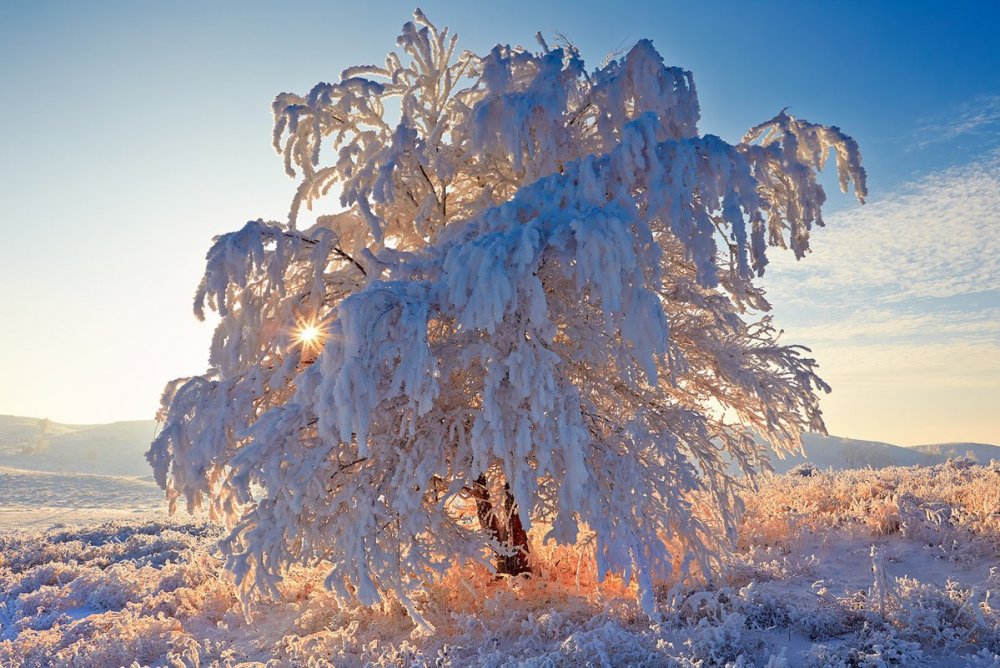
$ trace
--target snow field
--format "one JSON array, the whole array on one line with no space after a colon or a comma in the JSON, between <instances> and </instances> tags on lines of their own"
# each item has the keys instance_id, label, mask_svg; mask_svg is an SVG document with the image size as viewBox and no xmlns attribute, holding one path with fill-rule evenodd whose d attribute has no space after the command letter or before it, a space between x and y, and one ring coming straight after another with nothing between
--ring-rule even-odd
<instances>
[{"instance_id":1,"label":"snow field","mask_svg":"<svg viewBox=\"0 0 1000 668\"><path fill-rule=\"evenodd\" d=\"M165 517L162 491L153 482L128 477L59 472L32 471L0 466L0 530L31 527L44 528L57 523L68 525L90 524L101 521L119 520L126 516L148 519Z\"/></svg>"},{"instance_id":2,"label":"snow field","mask_svg":"<svg viewBox=\"0 0 1000 668\"><path fill-rule=\"evenodd\" d=\"M298 666L581 666L1000 666L1000 611L993 607L1000 580L997 557L1000 552L1000 469L959 459L940 466L826 473L805 467L766 481L749 497L736 551L726 559L725 572L710 581L656 584L663 617L654 623L641 612L631 588L614 578L597 585L585 543L574 548L535 546L536 577L496 580L487 571L454 569L424 590L415 602L436 631L422 634L397 603L369 609L340 601L322 587L323 567L295 569L280 586L282 600L255 604L248 620L213 548L222 531L209 525L180 521L120 521L86 528L26 529L0 534L0 666L224 666L247 665Z\"/></svg>"}]
</instances>

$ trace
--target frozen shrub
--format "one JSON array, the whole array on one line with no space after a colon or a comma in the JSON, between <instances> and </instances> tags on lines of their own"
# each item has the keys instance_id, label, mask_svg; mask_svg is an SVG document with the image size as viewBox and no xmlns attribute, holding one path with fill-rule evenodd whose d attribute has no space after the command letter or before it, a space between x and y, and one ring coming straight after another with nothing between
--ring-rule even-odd
<instances>
[{"instance_id":1,"label":"frozen shrub","mask_svg":"<svg viewBox=\"0 0 1000 668\"><path fill-rule=\"evenodd\" d=\"M975 457L971 455L963 455L955 457L949 458L946 463L947 466L957 469L969 469L978 464L978 463Z\"/></svg>"},{"instance_id":2,"label":"frozen shrub","mask_svg":"<svg viewBox=\"0 0 1000 668\"><path fill-rule=\"evenodd\" d=\"M745 664L749 664L762 653L765 645L757 633L748 629L746 618L742 614L734 612L723 616L717 623L711 623L709 619L703 617L690 632L690 638L686 643L692 659L709 666L724 666L741 661Z\"/></svg>"},{"instance_id":3,"label":"frozen shrub","mask_svg":"<svg viewBox=\"0 0 1000 668\"><path fill-rule=\"evenodd\" d=\"M928 665L919 644L899 639L892 629L877 629L866 625L850 643L839 645L817 645L810 650L806 657L805 666L812 668L886 668L897 666L906 668Z\"/></svg>"},{"instance_id":4,"label":"frozen shrub","mask_svg":"<svg viewBox=\"0 0 1000 668\"><path fill-rule=\"evenodd\" d=\"M797 465L788 471L788 475L794 476L809 477L815 475L818 471L817 467L813 464L809 462L805 462Z\"/></svg>"}]
</instances>

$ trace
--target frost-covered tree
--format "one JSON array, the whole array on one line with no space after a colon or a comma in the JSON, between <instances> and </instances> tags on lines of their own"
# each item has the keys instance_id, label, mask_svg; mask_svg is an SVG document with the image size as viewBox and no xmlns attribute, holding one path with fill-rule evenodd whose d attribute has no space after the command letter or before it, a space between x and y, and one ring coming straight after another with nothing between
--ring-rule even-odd
<instances>
[{"instance_id":1,"label":"frost-covered tree","mask_svg":"<svg viewBox=\"0 0 1000 668\"><path fill-rule=\"evenodd\" d=\"M712 569L737 520L738 486L729 462L751 476L767 465L755 435L784 450L795 450L803 429L824 429L815 391L828 390L802 347L779 344L757 276L763 275L769 247L789 248L801 259L825 198L816 174L833 151L842 189L866 194L857 144L835 127L823 127L780 113L733 145L697 130L699 108L691 72L665 65L648 40L590 72L573 45L551 47L538 35L538 50L498 45L485 55L456 51L456 39L416 12L382 66L350 67L336 83L319 83L307 95L281 94L274 100L274 146L299 184L286 222L253 221L214 240L194 306L199 318L207 305L220 315L207 374L170 383L163 398L162 429L148 455L173 508L182 496L190 510L204 507L232 529L221 545L243 594L272 593L288 568L301 563L326 565L332 590L368 604L395 597L420 621L411 594L451 566L478 561L509 574L530 569L529 538L573 544L587 532L600 576L616 572L636 581L644 609L654 612L653 578ZM339 194L338 213L304 214Z\"/></svg>"}]
</instances>

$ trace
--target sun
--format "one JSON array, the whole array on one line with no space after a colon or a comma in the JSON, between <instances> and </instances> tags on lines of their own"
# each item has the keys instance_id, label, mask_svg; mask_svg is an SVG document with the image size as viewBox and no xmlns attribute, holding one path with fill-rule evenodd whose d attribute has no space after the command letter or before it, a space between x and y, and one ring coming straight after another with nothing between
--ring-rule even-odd
<instances>
[{"instance_id":1,"label":"sun","mask_svg":"<svg viewBox=\"0 0 1000 668\"><path fill-rule=\"evenodd\" d=\"M296 331L295 338L297 342L305 346L311 346L319 343L322 333L321 329L317 325L311 324L300 328Z\"/></svg>"},{"instance_id":2,"label":"sun","mask_svg":"<svg viewBox=\"0 0 1000 668\"><path fill-rule=\"evenodd\" d=\"M324 344L327 334L324 325L325 323L315 318L304 318L297 321L292 333L294 342L301 347L304 357L312 359L317 355Z\"/></svg>"}]
</instances>

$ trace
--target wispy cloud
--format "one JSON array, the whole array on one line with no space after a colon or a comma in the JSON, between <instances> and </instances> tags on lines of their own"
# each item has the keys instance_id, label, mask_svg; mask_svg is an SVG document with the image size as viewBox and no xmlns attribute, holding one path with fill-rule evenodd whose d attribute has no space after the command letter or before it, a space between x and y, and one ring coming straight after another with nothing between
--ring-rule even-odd
<instances>
[{"instance_id":1,"label":"wispy cloud","mask_svg":"<svg viewBox=\"0 0 1000 668\"><path fill-rule=\"evenodd\" d=\"M925 122L917 130L916 147L925 148L933 144L951 141L965 135L976 134L986 131L1000 131L1000 94L989 94L980 96L956 106L948 117Z\"/></svg>"},{"instance_id":2,"label":"wispy cloud","mask_svg":"<svg viewBox=\"0 0 1000 668\"><path fill-rule=\"evenodd\" d=\"M813 303L819 298L828 303L853 303L862 298L866 305L891 303L924 297L941 298L1000 290L1000 152L994 152L979 162L935 173L864 207L851 208L832 216L827 228L815 231L812 241L814 252L802 262L796 262L787 254L775 253L766 283L778 302Z\"/></svg>"},{"instance_id":3,"label":"wispy cloud","mask_svg":"<svg viewBox=\"0 0 1000 668\"><path fill-rule=\"evenodd\" d=\"M815 251L801 262L776 252L764 282L789 341L810 345L835 393L825 404L831 431L900 442L967 439L1000 442L1000 312L1000 154L998 150L975 162L928 175L867 206L846 209L831 217L826 228L815 231L811 242Z\"/></svg>"},{"instance_id":4,"label":"wispy cloud","mask_svg":"<svg viewBox=\"0 0 1000 668\"><path fill-rule=\"evenodd\" d=\"M986 308L961 310L953 307L931 312L907 312L895 309L859 307L830 320L815 316L796 327L796 335L815 345L869 346L876 342L897 345L934 339L962 340L970 342L1000 342L1000 305Z\"/></svg>"}]
</instances>

